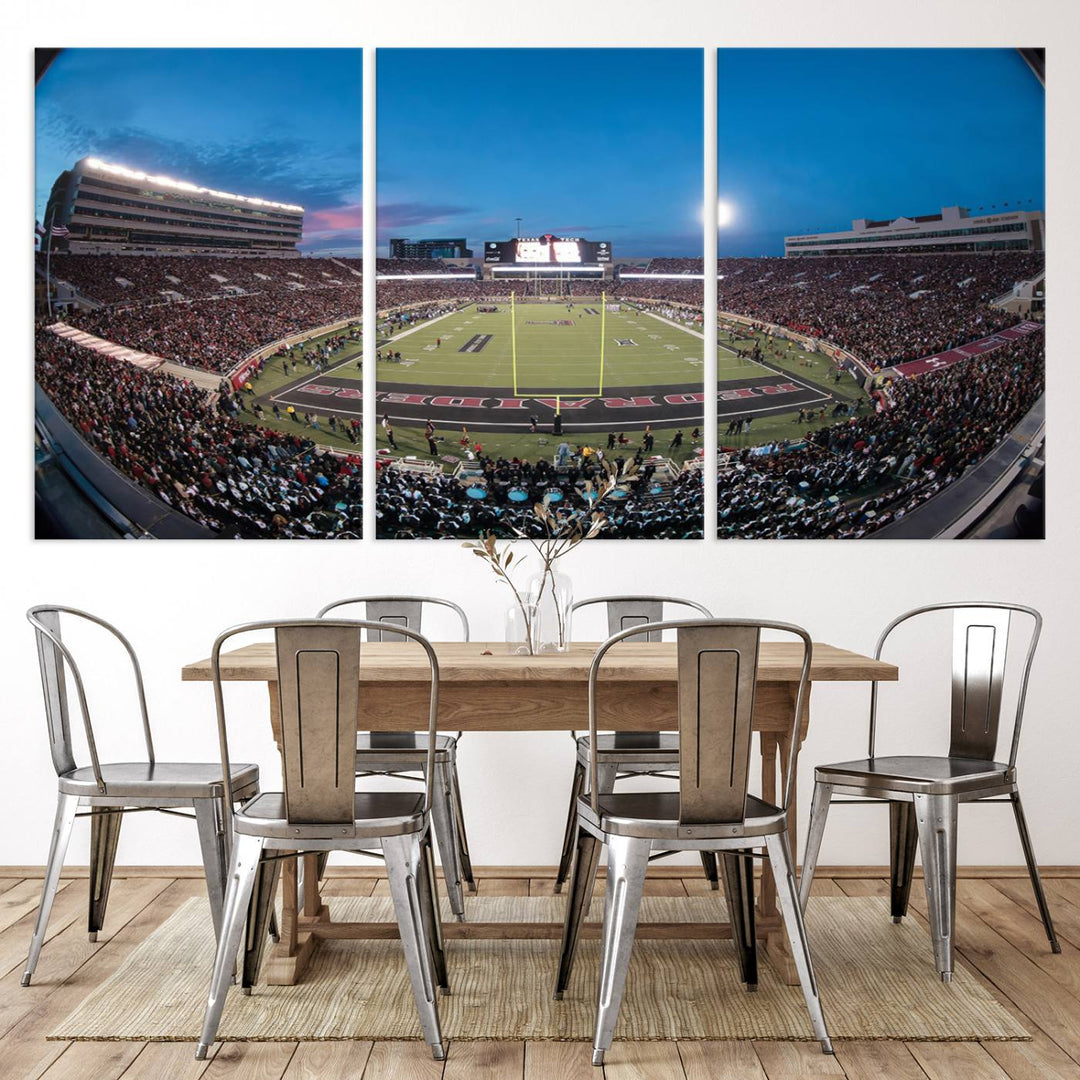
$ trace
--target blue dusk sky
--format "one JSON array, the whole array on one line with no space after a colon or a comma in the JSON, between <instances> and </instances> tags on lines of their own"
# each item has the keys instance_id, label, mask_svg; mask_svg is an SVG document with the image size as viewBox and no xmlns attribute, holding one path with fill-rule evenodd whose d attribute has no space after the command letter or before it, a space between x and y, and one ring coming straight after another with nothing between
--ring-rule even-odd
<instances>
[{"instance_id":1,"label":"blue dusk sky","mask_svg":"<svg viewBox=\"0 0 1080 1080\"><path fill-rule=\"evenodd\" d=\"M201 186L305 206L303 249L361 254L362 58L361 50L163 49L73 49L63 51L40 80L36 92L36 146L35 213L42 220L49 191L59 173L87 155L148 172L193 182Z\"/></svg>"},{"instance_id":2,"label":"blue dusk sky","mask_svg":"<svg viewBox=\"0 0 1080 1080\"><path fill-rule=\"evenodd\" d=\"M699 49L380 49L377 54L378 170L378 243L382 254L389 238L465 237L479 255L485 240L506 240L516 234L515 217L521 217L521 235L552 233L611 241L614 257L702 254L703 56Z\"/></svg>"},{"instance_id":3,"label":"blue dusk sky","mask_svg":"<svg viewBox=\"0 0 1080 1080\"><path fill-rule=\"evenodd\" d=\"M731 223L719 232L720 255L781 255L784 235L849 229L854 218L884 219L934 213L943 206L962 205L972 210L1044 209L1044 90L1019 54L1013 49L860 49L800 50L720 49L718 59L719 197L732 208Z\"/></svg>"}]
</instances>

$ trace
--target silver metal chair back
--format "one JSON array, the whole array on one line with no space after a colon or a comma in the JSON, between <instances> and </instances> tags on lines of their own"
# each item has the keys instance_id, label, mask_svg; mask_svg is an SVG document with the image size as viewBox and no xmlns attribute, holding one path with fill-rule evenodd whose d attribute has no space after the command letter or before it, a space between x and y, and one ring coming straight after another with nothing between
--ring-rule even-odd
<instances>
[{"instance_id":1,"label":"silver metal chair back","mask_svg":"<svg viewBox=\"0 0 1080 1080\"><path fill-rule=\"evenodd\" d=\"M325 606L317 613L320 619L332 611L349 605L360 604L365 605L365 620L380 624L379 629L367 631L367 641L393 641L406 640L405 636L385 628L391 626L401 626L420 632L422 628L423 605L427 604L440 606L453 610L460 620L464 641L469 641L469 623L464 610L454 602L439 598L419 596L363 596L338 600Z\"/></svg>"},{"instance_id":2,"label":"silver metal chair back","mask_svg":"<svg viewBox=\"0 0 1080 1080\"><path fill-rule=\"evenodd\" d=\"M380 633L383 624L368 620L299 619L247 623L225 630L214 643L211 660L227 806L231 806L228 741L220 654L225 643L237 635L260 630L273 630L275 638L280 708L285 805L288 822L296 824L353 824L356 731L360 709L361 631ZM425 811L431 802L439 690L438 661L430 642L416 631L403 627L397 632L404 639L416 641L427 653L431 674L428 737L425 771Z\"/></svg>"},{"instance_id":3,"label":"silver metal chair back","mask_svg":"<svg viewBox=\"0 0 1080 1080\"><path fill-rule=\"evenodd\" d=\"M359 700L360 638L356 628L328 623L318 627L277 627L275 637L280 703L282 757L286 819L292 824L336 823L351 824L354 819L354 751Z\"/></svg>"},{"instance_id":4,"label":"silver metal chair back","mask_svg":"<svg viewBox=\"0 0 1080 1080\"><path fill-rule=\"evenodd\" d=\"M572 604L572 612L591 605L605 604L609 637L636 626L662 622L665 605L684 606L695 610L707 619L713 615L706 607L694 601L681 598L649 595L627 595L623 596L605 596L585 599ZM661 631L650 630L644 635L647 641L661 641Z\"/></svg>"},{"instance_id":5,"label":"silver metal chair back","mask_svg":"<svg viewBox=\"0 0 1080 1080\"><path fill-rule=\"evenodd\" d=\"M96 783L101 793L105 790L91 717L82 675L73 655L62 639L61 614L81 619L103 628L123 645L131 661L141 714L147 761L152 764L155 759L142 673L136 653L127 638L116 628L101 618L79 609L57 605L38 605L28 610L27 617L35 631L52 761L58 776L71 772L78 767L71 735L70 716L65 668L70 672L75 689L87 742L87 747Z\"/></svg>"},{"instance_id":6,"label":"silver metal chair back","mask_svg":"<svg viewBox=\"0 0 1080 1080\"><path fill-rule=\"evenodd\" d=\"M995 602L968 602L924 606L900 615L885 628L877 642L875 657L879 659L890 636L896 628L914 618L931 612L950 611L953 615L952 683L949 756L994 761L998 742L1007 651L1013 614L1025 615L1032 620L1013 722L1009 764L1015 767L1029 676L1041 630L1042 617L1035 609L1020 605ZM874 759L876 746L878 685L875 681L871 689L869 757Z\"/></svg>"},{"instance_id":7,"label":"silver metal chair back","mask_svg":"<svg viewBox=\"0 0 1080 1080\"><path fill-rule=\"evenodd\" d=\"M604 657L613 645L636 635L674 629L677 635L680 755L679 777L680 823L688 825L711 824L741 821L745 815L755 691L761 630L781 631L799 638L803 647L801 670L792 718L789 760L781 810L789 806L797 742L794 736L803 707L812 659L812 642L806 631L794 624L748 620L711 619L674 621L635 626L614 635L599 646L590 668L588 696L590 735L590 799L593 810L598 812L597 697L598 676Z\"/></svg>"}]
</instances>

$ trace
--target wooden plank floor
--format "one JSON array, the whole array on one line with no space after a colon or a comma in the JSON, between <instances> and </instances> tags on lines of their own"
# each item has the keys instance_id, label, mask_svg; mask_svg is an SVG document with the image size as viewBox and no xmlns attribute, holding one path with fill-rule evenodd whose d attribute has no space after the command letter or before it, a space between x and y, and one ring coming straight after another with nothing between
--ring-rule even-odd
<instances>
[{"instance_id":1,"label":"wooden plank floor","mask_svg":"<svg viewBox=\"0 0 1080 1080\"><path fill-rule=\"evenodd\" d=\"M9 1080L443 1080L479 1077L500 1080L793 1080L804 1077L846 1077L850 1080L1080 1080L1080 881L1074 871L1046 878L1064 954L1051 956L1026 880L1011 872L963 873L958 887L957 946L960 957L1035 1037L1028 1043L960 1043L836 1042L836 1057L821 1056L815 1044L764 1042L688 1042L616 1043L603 1070L592 1068L587 1043L451 1042L446 1063L433 1063L425 1045L417 1042L259 1043L218 1045L208 1062L195 1062L192 1044L46 1042L45 1035L188 897L202 893L202 882L189 872L119 868L113 883L106 928L92 945L85 934L86 883L77 872L65 877L57 896L46 946L32 987L18 986L41 881L23 870L0 871L0 1075ZM478 874L478 895L551 895L554 880L540 868L500 869ZM818 877L813 888L820 895L879 895L888 890L879 870L848 871ZM655 895L700 895L704 883L688 868L664 867L650 874L647 891ZM353 875L333 871L324 889L328 895L386 895L386 881L369 872ZM912 917L925 921L925 904L918 879L912 891Z\"/></svg>"}]
</instances>

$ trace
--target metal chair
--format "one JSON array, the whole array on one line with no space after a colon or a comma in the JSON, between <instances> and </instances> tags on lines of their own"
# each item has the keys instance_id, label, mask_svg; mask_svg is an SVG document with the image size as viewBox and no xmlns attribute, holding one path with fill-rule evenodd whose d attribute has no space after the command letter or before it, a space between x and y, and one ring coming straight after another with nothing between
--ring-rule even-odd
<instances>
[{"instance_id":1,"label":"metal chair","mask_svg":"<svg viewBox=\"0 0 1080 1080\"><path fill-rule=\"evenodd\" d=\"M633 776L646 775L676 779L678 769L679 743L676 733L646 732L619 732L600 736L597 747L599 791L603 794L611 793L617 780ZM573 604L572 611L599 604L606 605L608 637L632 627L661 622L666 604L693 609L708 619L713 615L706 607L692 600L657 596L605 596L582 600ZM577 799L584 793L590 748L590 738L571 732L576 748L576 759L568 810L567 821L554 890L559 893L570 873L575 849ZM701 860L706 877L714 890L719 888L717 861L711 852L701 851ZM661 641L660 631L641 631L646 641Z\"/></svg>"},{"instance_id":2,"label":"metal chair","mask_svg":"<svg viewBox=\"0 0 1080 1080\"><path fill-rule=\"evenodd\" d=\"M942 980L950 982L953 969L953 935L955 920L957 815L960 802L1011 802L1037 904L1053 953L1060 953L1024 815L1016 775L1016 759L1029 676L1043 621L1037 610L1019 605L993 602L927 605L894 618L878 639L874 658L880 658L886 642L896 627L922 614L945 611L953 613L953 649L950 748L947 756L878 756L876 752L877 712L877 682L871 686L868 758L817 767L800 888L800 903L806 908L832 795L856 796L836 804L888 802L890 813L891 912L897 924L907 913L916 849L920 845L936 966ZM1013 613L1033 620L1020 680L1008 763L995 762L1008 640Z\"/></svg>"},{"instance_id":3,"label":"metal chair","mask_svg":"<svg viewBox=\"0 0 1080 1080\"><path fill-rule=\"evenodd\" d=\"M696 620L648 624L648 630L675 629L678 647L680 768L678 791L639 793L603 793L599 785L599 754L589 753L590 793L577 799L576 859L568 899L555 999L561 999L568 984L580 933L590 903L602 845L608 845L607 874L593 1065L602 1065L617 1023L649 860L653 851L707 851L719 855L724 875L725 893L742 980L750 991L757 986L752 860L763 846L776 884L779 906L815 1035L825 1053L832 1052L819 998L798 897L788 837L787 807L790 801L797 740L793 737L782 806L770 805L748 793L753 707L761 630L766 629L792 634L802 640L803 660L791 725L793 736L806 694L813 646L805 630L791 624L727 620ZM610 648L638 632L630 628L610 637L596 650L589 676L589 716L591 747L597 746L596 686L602 660Z\"/></svg>"},{"instance_id":4,"label":"metal chair","mask_svg":"<svg viewBox=\"0 0 1080 1080\"><path fill-rule=\"evenodd\" d=\"M229 780L223 785L220 764L159 762L155 756L142 673L134 648L119 630L93 614L63 605L38 605L26 613L35 631L52 760L58 779L57 807L42 893L22 985L28 987L38 962L75 817L90 816L89 904L88 929L90 941L95 941L104 922L123 814L150 810L190 818L181 808L193 809L198 831L215 933L220 931L224 899L228 838L222 807L226 787L237 802L253 798L259 791L259 766L252 764L234 764ZM110 763L100 761L82 674L61 633L61 615L81 619L104 629L122 644L130 659L142 719L146 761ZM78 766L72 741L66 668L74 684L90 759L89 766Z\"/></svg>"},{"instance_id":5,"label":"metal chair","mask_svg":"<svg viewBox=\"0 0 1080 1080\"><path fill-rule=\"evenodd\" d=\"M463 733L456 736L441 734L436 736L434 781L432 803L432 822L442 864L447 893L451 908L460 922L465 918L463 881L473 893L476 887L467 840L456 760L457 743ZM423 781L423 771L427 753L426 733L392 732L367 732L358 734L356 748L356 777L383 775L411 781ZM456 603L438 598L414 596L370 596L343 599L325 606L317 613L320 619L332 611L349 605L364 604L366 619L380 625L366 634L369 641L405 640L404 636L386 627L405 627L420 633L424 605L438 605L452 610L459 617L464 641L469 642L469 623L465 613Z\"/></svg>"},{"instance_id":6,"label":"metal chair","mask_svg":"<svg viewBox=\"0 0 1080 1080\"><path fill-rule=\"evenodd\" d=\"M196 1059L203 1060L215 1038L241 941L245 936L241 986L245 994L256 981L265 943L264 927L271 909L281 858L338 850L361 852L378 845L384 857L408 971L424 1037L438 1061L444 1054L434 986L449 990L442 942L429 826L439 685L437 658L427 639L404 627L399 633L424 648L430 665L431 683L424 793L355 791L353 757L360 704L359 682L362 630L379 629L378 622L308 619L248 623L225 630L214 643L211 660L223 769L229 774L229 751L220 661L222 646L236 635L270 629L275 635L280 706L284 793L263 793L232 814L234 833L224 917Z\"/></svg>"}]
</instances>

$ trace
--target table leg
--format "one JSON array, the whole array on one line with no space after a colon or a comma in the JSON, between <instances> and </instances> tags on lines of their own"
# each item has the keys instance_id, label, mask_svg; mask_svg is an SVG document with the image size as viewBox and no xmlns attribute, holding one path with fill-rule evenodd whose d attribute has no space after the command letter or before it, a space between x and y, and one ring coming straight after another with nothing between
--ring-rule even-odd
<instances>
[{"instance_id":1,"label":"table leg","mask_svg":"<svg viewBox=\"0 0 1080 1080\"><path fill-rule=\"evenodd\" d=\"M298 876L296 859L286 858L282 860L281 881L282 910L279 946L284 955L290 957L295 955L297 945L298 923Z\"/></svg>"},{"instance_id":2,"label":"table leg","mask_svg":"<svg viewBox=\"0 0 1080 1080\"><path fill-rule=\"evenodd\" d=\"M264 966L267 985L293 985L300 981L317 943L316 935L309 930L313 924L329 922L329 910L322 902L319 892L316 863L318 856L314 854L300 855L304 860L304 876L303 901L301 906L297 858L283 857L280 880L282 907L279 941L270 947ZM280 750L281 725L277 682L272 682L268 685L271 726Z\"/></svg>"}]
</instances>

